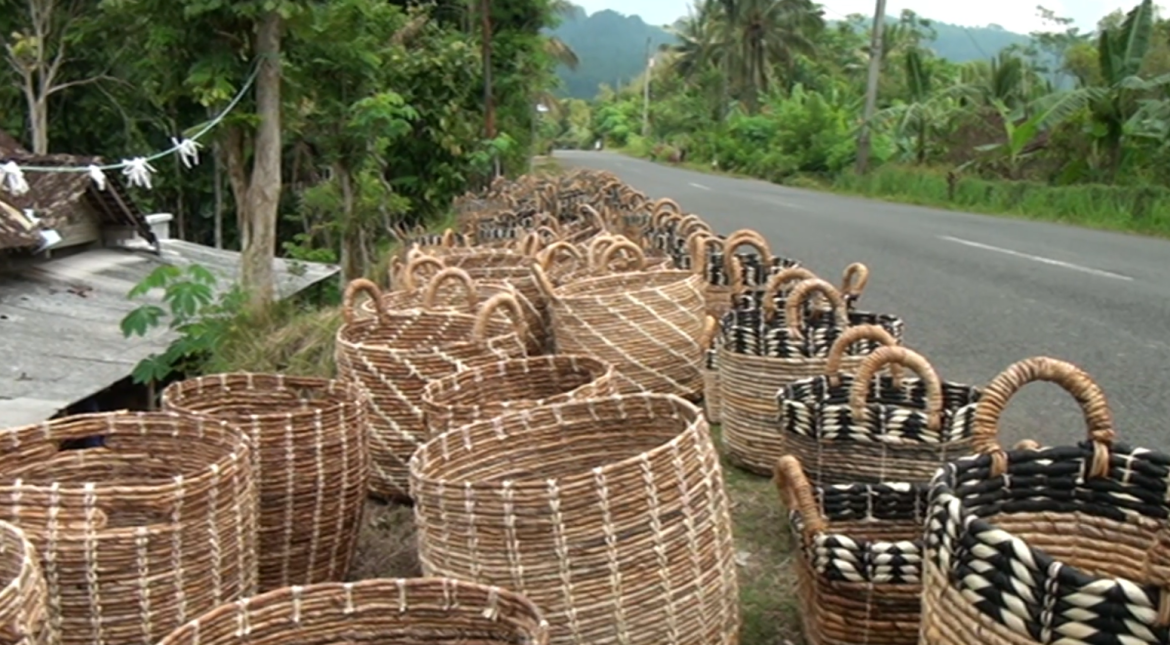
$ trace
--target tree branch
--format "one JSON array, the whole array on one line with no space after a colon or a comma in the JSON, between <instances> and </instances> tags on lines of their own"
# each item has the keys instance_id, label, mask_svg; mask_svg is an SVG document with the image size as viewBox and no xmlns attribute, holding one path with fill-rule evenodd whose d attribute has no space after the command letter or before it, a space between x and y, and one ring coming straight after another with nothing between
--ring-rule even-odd
<instances>
[{"instance_id":1,"label":"tree branch","mask_svg":"<svg viewBox=\"0 0 1170 645\"><path fill-rule=\"evenodd\" d=\"M46 98L56 93L69 88L81 86L103 81L111 81L129 85L124 80L105 74L100 74L92 77L70 81L50 86L44 94Z\"/></svg>"}]
</instances>

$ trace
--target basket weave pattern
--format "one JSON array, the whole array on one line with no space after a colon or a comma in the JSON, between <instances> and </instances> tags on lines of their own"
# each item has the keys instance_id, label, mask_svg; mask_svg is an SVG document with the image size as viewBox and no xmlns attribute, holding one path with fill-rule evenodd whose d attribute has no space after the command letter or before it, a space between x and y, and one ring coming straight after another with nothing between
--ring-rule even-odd
<instances>
[{"instance_id":1,"label":"basket weave pattern","mask_svg":"<svg viewBox=\"0 0 1170 645\"><path fill-rule=\"evenodd\" d=\"M717 359L720 378L723 445L729 457L738 465L752 472L765 475L771 474L777 459L789 452L785 444L787 437L778 426L780 410L776 397L777 391L793 382L827 374L850 373L858 369L872 343L895 344L896 340L881 328L874 326L849 327L840 335L827 355L786 358L751 355L735 351L726 343L720 348Z\"/></svg>"},{"instance_id":2,"label":"basket weave pattern","mask_svg":"<svg viewBox=\"0 0 1170 645\"><path fill-rule=\"evenodd\" d=\"M639 394L541 407L466 426L430 440L412 459L412 486L415 493L420 558L427 573L499 585L521 592L543 608L552 626L551 643L621 642L639 645L712 645L737 643L739 622L738 593L729 508L720 463L705 419L696 406L674 396Z\"/></svg>"},{"instance_id":3,"label":"basket weave pattern","mask_svg":"<svg viewBox=\"0 0 1170 645\"><path fill-rule=\"evenodd\" d=\"M254 374L220 374L174 383L163 391L163 407L185 415L207 415L232 423L251 434L259 450L261 467L259 483L259 591L342 579L348 571L356 543L369 478L365 402L357 386L327 379Z\"/></svg>"},{"instance_id":4,"label":"basket weave pattern","mask_svg":"<svg viewBox=\"0 0 1170 645\"><path fill-rule=\"evenodd\" d=\"M223 603L255 593L258 491L254 479L260 464L251 436L222 422L167 413L114 413L78 415L40 424L5 430L0 435L6 457L0 463L0 518L19 526L38 550L47 586L50 623L64 645L135 645L154 642L188 620ZM103 447L62 450L61 442L102 437Z\"/></svg>"},{"instance_id":5,"label":"basket weave pattern","mask_svg":"<svg viewBox=\"0 0 1170 645\"><path fill-rule=\"evenodd\" d=\"M19 528L7 522L0 521L0 584L4 585L0 591L0 642L17 645L51 645L59 642L59 636L55 633L49 620L47 589L42 573L37 551Z\"/></svg>"},{"instance_id":6,"label":"basket weave pattern","mask_svg":"<svg viewBox=\"0 0 1170 645\"><path fill-rule=\"evenodd\" d=\"M795 564L800 613L806 640L810 645L914 645L918 641L921 583L921 528L925 520L928 488L922 483L835 485L816 490L808 483L797 459L786 455L776 463L776 480L789 511L792 534L800 545Z\"/></svg>"},{"instance_id":7,"label":"basket weave pattern","mask_svg":"<svg viewBox=\"0 0 1170 645\"><path fill-rule=\"evenodd\" d=\"M781 389L777 396L783 449L801 460L814 485L895 481L928 482L942 463L970 452L972 420L980 389L966 385L941 381L925 359L903 347L881 347L866 357L854 375L836 373L797 381ZM918 372L919 378L877 376L877 371L892 364Z\"/></svg>"},{"instance_id":8,"label":"basket weave pattern","mask_svg":"<svg viewBox=\"0 0 1170 645\"><path fill-rule=\"evenodd\" d=\"M571 401L610 396L615 393L613 367L596 359L584 356L554 355L502 361L462 371L429 383L423 393L422 399L425 410L429 437L478 421L493 418L512 411Z\"/></svg>"},{"instance_id":9,"label":"basket weave pattern","mask_svg":"<svg viewBox=\"0 0 1170 645\"><path fill-rule=\"evenodd\" d=\"M1001 645L1048 643L1170 643L1170 530L1166 526L1170 455L1116 443L1111 414L1101 389L1082 370L1063 362L1041 356L1014 364L989 383L976 411L974 442L977 455L958 459L941 468L933 482L927 527L921 644L950 645L973 642ZM1072 446L1004 450L997 442L999 417L1013 395L1027 383L1049 381L1066 389L1081 404L1090 439Z\"/></svg>"},{"instance_id":10,"label":"basket weave pattern","mask_svg":"<svg viewBox=\"0 0 1170 645\"><path fill-rule=\"evenodd\" d=\"M691 399L702 391L700 339L704 322L704 303L699 275L682 271L650 271L621 273L572 282L554 290L550 302L557 353L588 355L613 365L617 370L618 391L624 393L647 392L676 395Z\"/></svg>"},{"instance_id":11,"label":"basket weave pattern","mask_svg":"<svg viewBox=\"0 0 1170 645\"><path fill-rule=\"evenodd\" d=\"M509 591L448 579L413 578L409 579L376 579L353 583L323 583L305 587L282 588L237 603L221 606L178 628L157 645L314 645L336 643L370 643L374 645L397 643L425 643L429 645L547 645L548 627L539 610L527 599Z\"/></svg>"},{"instance_id":12,"label":"basket weave pattern","mask_svg":"<svg viewBox=\"0 0 1170 645\"><path fill-rule=\"evenodd\" d=\"M525 356L524 344L512 325L501 322L493 316L497 304L509 298L503 293L484 304L477 317L459 313L418 310L378 313L374 318L356 320L351 317L353 299L358 291L369 291L376 302L381 302L381 293L372 282L356 280L347 287L346 302L347 321L338 331L336 347L337 364L342 378L357 383L366 397L371 468L370 489L375 495L392 498L409 496L408 459L425 439L426 426L421 397L427 383L463 369L508 358Z\"/></svg>"}]
</instances>

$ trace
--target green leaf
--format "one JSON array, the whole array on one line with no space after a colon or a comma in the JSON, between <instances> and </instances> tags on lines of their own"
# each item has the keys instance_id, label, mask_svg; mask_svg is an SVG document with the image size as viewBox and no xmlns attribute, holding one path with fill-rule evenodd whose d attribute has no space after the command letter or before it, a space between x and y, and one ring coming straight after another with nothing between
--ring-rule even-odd
<instances>
[{"instance_id":1,"label":"green leaf","mask_svg":"<svg viewBox=\"0 0 1170 645\"><path fill-rule=\"evenodd\" d=\"M131 373L132 379L135 383L143 385L163 380L173 372L173 367L171 363L159 355L151 355L138 363Z\"/></svg>"},{"instance_id":2,"label":"green leaf","mask_svg":"<svg viewBox=\"0 0 1170 645\"><path fill-rule=\"evenodd\" d=\"M176 318L185 319L195 316L200 308L212 303L214 294L211 287L206 284L191 282L177 282L168 288L164 300L169 304L172 313Z\"/></svg>"},{"instance_id":3,"label":"green leaf","mask_svg":"<svg viewBox=\"0 0 1170 645\"><path fill-rule=\"evenodd\" d=\"M124 337L143 336L150 330L158 326L166 312L160 307L153 305L143 305L129 312L120 322L120 327Z\"/></svg>"},{"instance_id":4,"label":"green leaf","mask_svg":"<svg viewBox=\"0 0 1170 645\"><path fill-rule=\"evenodd\" d=\"M171 280L181 277L182 273L177 267L170 265L161 265L155 269L136 285L128 292L128 298L132 299L145 295L155 289L165 288Z\"/></svg>"},{"instance_id":5,"label":"green leaf","mask_svg":"<svg viewBox=\"0 0 1170 645\"><path fill-rule=\"evenodd\" d=\"M193 264L188 267L188 273L195 282L213 287L217 282L217 277L211 271L199 264Z\"/></svg>"}]
</instances>

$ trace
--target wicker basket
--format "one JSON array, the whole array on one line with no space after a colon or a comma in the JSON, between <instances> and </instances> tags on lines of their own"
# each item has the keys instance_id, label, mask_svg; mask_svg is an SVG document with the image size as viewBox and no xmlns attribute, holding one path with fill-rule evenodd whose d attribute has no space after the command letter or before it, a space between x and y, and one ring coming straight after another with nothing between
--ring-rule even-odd
<instances>
[{"instance_id":1,"label":"wicker basket","mask_svg":"<svg viewBox=\"0 0 1170 645\"><path fill-rule=\"evenodd\" d=\"M704 353L704 360L702 368L703 388L703 401L705 414L710 423L722 423L722 403L719 373L717 364L719 335L718 330L718 321L712 316L708 316L706 322L700 346Z\"/></svg>"},{"instance_id":2,"label":"wicker basket","mask_svg":"<svg viewBox=\"0 0 1170 645\"><path fill-rule=\"evenodd\" d=\"M252 434L260 453L258 564L258 587L261 592L280 587L344 579L354 552L369 480L366 403L358 387L352 383L315 378L257 374L217 374L174 383L163 390L163 408L187 415L206 415L227 421Z\"/></svg>"},{"instance_id":3,"label":"wicker basket","mask_svg":"<svg viewBox=\"0 0 1170 645\"><path fill-rule=\"evenodd\" d=\"M704 322L700 278L690 271L635 271L581 280L554 288L538 268L539 275L548 291L557 353L592 356L616 367L618 392L627 393L643 391L677 395L689 398L698 396L702 391L700 339Z\"/></svg>"},{"instance_id":4,"label":"wicker basket","mask_svg":"<svg viewBox=\"0 0 1170 645\"><path fill-rule=\"evenodd\" d=\"M5 457L0 463L0 518L19 526L39 551L47 588L50 624L65 645L137 645L154 642L191 618L219 605L255 594L258 499L255 476L259 471L258 453L250 436L222 421L161 413L86 414L0 432ZM101 443L97 448L69 448L69 443Z\"/></svg>"},{"instance_id":5,"label":"wicker basket","mask_svg":"<svg viewBox=\"0 0 1170 645\"><path fill-rule=\"evenodd\" d=\"M978 455L954 460L938 472L933 481L926 531L921 642L925 645L1071 643L1170 643L1170 530L1167 525L1169 455L1116 442L1111 412L1102 391L1085 372L1063 361L1039 356L1016 363L995 378L985 389L974 416L974 447ZM1068 391L1081 406L1088 429L1088 440L1073 446L1004 450L997 441L1001 413L1021 387L1036 381L1053 382Z\"/></svg>"},{"instance_id":6,"label":"wicker basket","mask_svg":"<svg viewBox=\"0 0 1170 645\"><path fill-rule=\"evenodd\" d=\"M353 583L323 583L305 587L284 588L214 609L174 631L157 645L319 645L337 643L460 645L548 645L548 626L539 609L524 597L506 590L448 579L415 578L407 579L374 579Z\"/></svg>"},{"instance_id":7,"label":"wicker basket","mask_svg":"<svg viewBox=\"0 0 1170 645\"><path fill-rule=\"evenodd\" d=\"M551 344L541 312L521 293L505 281L475 280L465 271L457 267L445 267L434 257L423 256L411 261L410 267L420 264L438 263L440 270L421 288L410 277L411 271L406 271L403 290L384 292L382 301L383 309L389 312L407 309L418 309L475 313L479 305L499 293L510 293L521 306L525 345L530 356L543 353ZM371 318L375 316L377 307L373 300L365 300L357 308L357 319ZM497 316L506 321L507 313L500 311Z\"/></svg>"},{"instance_id":8,"label":"wicker basket","mask_svg":"<svg viewBox=\"0 0 1170 645\"><path fill-rule=\"evenodd\" d=\"M616 235L606 235L595 238L588 247L587 254L591 275L605 275L615 272L671 270L675 268L673 260L662 252L648 251L628 238Z\"/></svg>"},{"instance_id":9,"label":"wicker basket","mask_svg":"<svg viewBox=\"0 0 1170 645\"><path fill-rule=\"evenodd\" d=\"M553 643L628 643L632 645L712 645L737 643L739 620L735 556L727 498L719 460L705 418L696 407L675 396L638 394L545 406L462 427L431 440L416 453L411 464L420 557L425 573L505 586L526 595L547 613Z\"/></svg>"},{"instance_id":10,"label":"wicker basket","mask_svg":"<svg viewBox=\"0 0 1170 645\"><path fill-rule=\"evenodd\" d=\"M0 595L0 643L15 645L54 645L60 641L59 635L54 632L49 616L47 588L36 549L18 527L7 522L0 521L0 584L4 585Z\"/></svg>"},{"instance_id":11,"label":"wicker basket","mask_svg":"<svg viewBox=\"0 0 1170 645\"><path fill-rule=\"evenodd\" d=\"M816 487L832 484L929 481L939 467L950 459L969 454L974 405L981 391L969 385L941 381L925 358L903 347L880 347L864 359L854 375L840 375L832 364L824 375L792 382L777 394L782 451L800 458ZM906 367L920 377L906 380L896 375L874 378L880 369L892 366Z\"/></svg>"},{"instance_id":12,"label":"wicker basket","mask_svg":"<svg viewBox=\"0 0 1170 645\"><path fill-rule=\"evenodd\" d=\"M835 485L816 490L807 480L798 459L789 455L777 460L774 477L789 513L791 530L800 547L793 556L802 625L807 645L915 645L918 639L920 612L922 534L928 490L926 483L857 484ZM965 644L974 645L982 641L972 640Z\"/></svg>"},{"instance_id":13,"label":"wicker basket","mask_svg":"<svg viewBox=\"0 0 1170 645\"><path fill-rule=\"evenodd\" d=\"M429 383L423 393L422 399L425 412L429 438L467 424L496 417L511 411L571 401L610 396L615 393L613 366L588 356L555 355L502 361L459 372Z\"/></svg>"},{"instance_id":14,"label":"wicker basket","mask_svg":"<svg viewBox=\"0 0 1170 645\"><path fill-rule=\"evenodd\" d=\"M367 280L355 280L348 285L343 306L344 323L337 333L336 359L342 378L358 383L366 395L368 415L368 438L371 461L370 490L376 496L392 499L408 497L408 459L425 437L425 423L421 400L422 390L429 381L480 364L525 355L525 349L518 326L503 323L494 315L497 308L504 306L512 308L515 322L523 317L516 299L508 294L498 294L483 304L476 316L448 311L417 310L396 312L379 311L374 318L359 320L354 317L355 299L363 291L377 303L382 303L382 295L377 286Z\"/></svg>"},{"instance_id":15,"label":"wicker basket","mask_svg":"<svg viewBox=\"0 0 1170 645\"><path fill-rule=\"evenodd\" d=\"M878 345L896 345L899 340L880 327L869 325L849 327L842 325L830 331L834 341L828 352L811 351L806 354L783 357L759 356L739 351L726 336L717 356L721 392L722 438L725 451L733 462L750 471L765 475L770 474L777 458L785 454L784 436L776 424L780 413L776 396L778 391L792 382L826 374L828 369L850 373L855 371L864 357ZM802 335L798 310L806 294L790 300L788 318L794 327L789 332L794 335ZM843 303L836 291L824 284L826 295L843 317Z\"/></svg>"}]
</instances>

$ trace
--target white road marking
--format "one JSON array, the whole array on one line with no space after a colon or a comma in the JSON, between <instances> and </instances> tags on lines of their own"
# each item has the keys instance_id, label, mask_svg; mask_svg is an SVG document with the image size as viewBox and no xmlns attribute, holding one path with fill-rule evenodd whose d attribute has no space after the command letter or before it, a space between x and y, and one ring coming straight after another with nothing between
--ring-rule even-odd
<instances>
[{"instance_id":1,"label":"white road marking","mask_svg":"<svg viewBox=\"0 0 1170 645\"><path fill-rule=\"evenodd\" d=\"M689 185L693 187L708 191L712 189L708 187L697 183L692 182L688 182Z\"/></svg>"},{"instance_id":2,"label":"white road marking","mask_svg":"<svg viewBox=\"0 0 1170 645\"><path fill-rule=\"evenodd\" d=\"M1000 253L1049 265L1099 276L1126 281L1134 281L1132 277L1103 270L1079 265L1045 257L1033 255L954 237L945 235L937 237L940 239L976 248Z\"/></svg>"}]
</instances>

